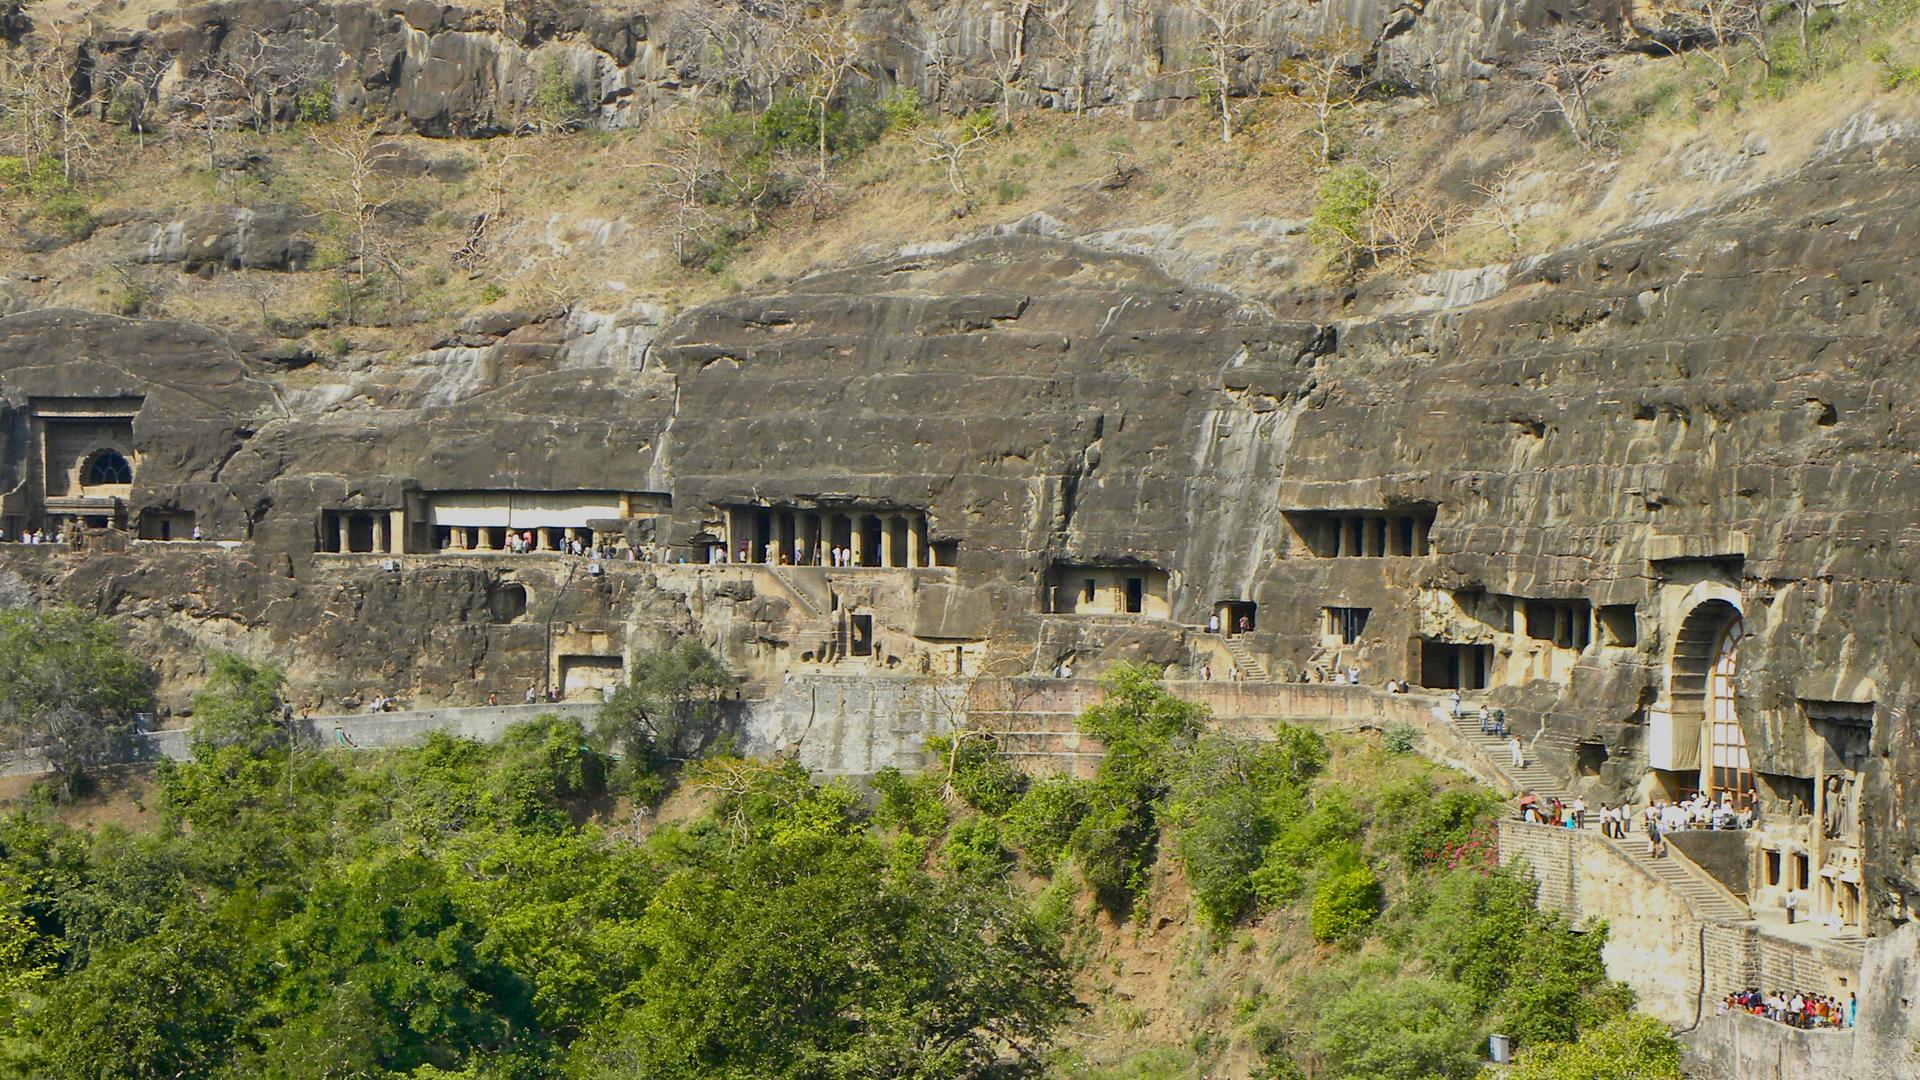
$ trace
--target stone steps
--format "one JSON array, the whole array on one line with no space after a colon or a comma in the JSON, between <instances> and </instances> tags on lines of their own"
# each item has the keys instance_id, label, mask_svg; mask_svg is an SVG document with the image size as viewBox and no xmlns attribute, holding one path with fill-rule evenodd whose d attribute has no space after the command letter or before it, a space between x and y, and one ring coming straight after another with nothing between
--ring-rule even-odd
<instances>
[{"instance_id":1,"label":"stone steps","mask_svg":"<svg viewBox=\"0 0 1920 1080\"><path fill-rule=\"evenodd\" d=\"M1243 637L1229 637L1224 639L1224 645L1244 680L1266 682L1270 677L1266 666L1252 651Z\"/></svg>"},{"instance_id":2,"label":"stone steps","mask_svg":"<svg viewBox=\"0 0 1920 1080\"><path fill-rule=\"evenodd\" d=\"M1605 838L1613 849L1649 873L1670 891L1684 899L1695 916L1705 920L1719 922L1747 922L1752 918L1750 909L1734 898L1689 861L1672 854L1659 858L1648 856L1644 836L1631 835L1625 840Z\"/></svg>"},{"instance_id":3,"label":"stone steps","mask_svg":"<svg viewBox=\"0 0 1920 1080\"><path fill-rule=\"evenodd\" d=\"M1537 754L1528 752L1526 764L1518 769L1512 766L1508 739L1480 733L1478 714L1452 719L1453 726L1462 740L1480 752L1497 774L1506 778L1514 794L1529 790L1544 801L1557 797L1564 801L1570 798L1557 777L1538 762Z\"/></svg>"}]
</instances>

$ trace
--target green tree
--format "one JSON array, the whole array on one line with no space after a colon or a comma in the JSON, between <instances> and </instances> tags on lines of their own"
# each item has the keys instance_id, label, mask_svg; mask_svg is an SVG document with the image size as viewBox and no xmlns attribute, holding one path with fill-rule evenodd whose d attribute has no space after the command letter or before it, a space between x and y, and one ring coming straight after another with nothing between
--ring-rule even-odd
<instances>
[{"instance_id":1,"label":"green tree","mask_svg":"<svg viewBox=\"0 0 1920 1080\"><path fill-rule=\"evenodd\" d=\"M1029 868L1037 872L1050 873L1068 850L1074 833L1088 809L1085 785L1069 777L1052 777L1033 784L1012 807L1007 818L1005 834L1022 852Z\"/></svg>"},{"instance_id":2,"label":"green tree","mask_svg":"<svg viewBox=\"0 0 1920 1080\"><path fill-rule=\"evenodd\" d=\"M652 768L673 760L684 760L697 754L719 736L724 720L724 700L739 682L704 644L688 637L666 648L638 655L631 664L629 678L599 712L596 723L599 735L621 749L628 759Z\"/></svg>"},{"instance_id":3,"label":"green tree","mask_svg":"<svg viewBox=\"0 0 1920 1080\"><path fill-rule=\"evenodd\" d=\"M471 1050L498 1044L510 1031L529 1024L525 985L507 970L479 955L480 927L460 912L443 867L420 856L402 855L351 865L317 883L303 910L284 923L273 953L279 979L261 1006L261 1050L243 1070L245 1076L310 1077L313 1061L326 1059L344 1075L410 1070L422 1065L456 1067Z\"/></svg>"},{"instance_id":4,"label":"green tree","mask_svg":"<svg viewBox=\"0 0 1920 1080\"><path fill-rule=\"evenodd\" d=\"M1152 860L1158 827L1153 805L1166 791L1170 763L1201 729L1208 714L1204 706L1179 699L1166 690L1157 672L1143 665L1116 664L1102 677L1105 701L1086 710L1077 722L1080 729L1099 738L1106 749L1095 778L1087 787L1088 809L1076 828L1072 848L1087 881L1104 905L1123 908L1144 880L1145 869Z\"/></svg>"},{"instance_id":5,"label":"green tree","mask_svg":"<svg viewBox=\"0 0 1920 1080\"><path fill-rule=\"evenodd\" d=\"M1471 997L1462 987L1435 979L1405 976L1380 980L1359 980L1330 1001L1313 1023L1310 1043L1326 1064L1327 1074L1353 1080L1443 1080L1475 1076L1480 1067L1479 1040Z\"/></svg>"},{"instance_id":6,"label":"green tree","mask_svg":"<svg viewBox=\"0 0 1920 1080\"><path fill-rule=\"evenodd\" d=\"M64 790L74 791L89 771L126 756L131 747L135 714L153 704L153 674L127 651L117 628L108 620L69 607L0 610L0 747L15 750L38 747Z\"/></svg>"},{"instance_id":7,"label":"green tree","mask_svg":"<svg viewBox=\"0 0 1920 1080\"><path fill-rule=\"evenodd\" d=\"M224 747L237 747L253 755L263 754L287 747L289 732L277 715L282 704L285 679L273 665L255 665L231 653L217 652L210 657L210 673L201 690L194 696L192 740L197 754Z\"/></svg>"},{"instance_id":8,"label":"green tree","mask_svg":"<svg viewBox=\"0 0 1920 1080\"><path fill-rule=\"evenodd\" d=\"M1600 1026L1582 1034L1576 1043L1544 1043L1520 1050L1511 1068L1497 1072L1489 1066L1481 1075L1486 1080L1612 1080L1681 1080L1680 1048L1660 1021L1640 1013L1613 1017Z\"/></svg>"},{"instance_id":9,"label":"green tree","mask_svg":"<svg viewBox=\"0 0 1920 1080\"><path fill-rule=\"evenodd\" d=\"M102 952L79 971L52 984L46 1002L32 1014L27 1036L37 1047L40 1069L29 1075L147 1080L216 1074L231 1056L237 1020L247 1011L256 981L228 935L209 925L188 925L167 928L143 940Z\"/></svg>"}]
</instances>

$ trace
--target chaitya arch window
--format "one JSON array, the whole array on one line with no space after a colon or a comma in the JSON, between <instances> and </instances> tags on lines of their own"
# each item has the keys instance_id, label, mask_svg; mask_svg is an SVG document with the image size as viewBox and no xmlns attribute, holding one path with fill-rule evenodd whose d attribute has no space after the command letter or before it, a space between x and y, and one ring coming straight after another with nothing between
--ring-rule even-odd
<instances>
[{"instance_id":1,"label":"chaitya arch window","mask_svg":"<svg viewBox=\"0 0 1920 1080\"><path fill-rule=\"evenodd\" d=\"M132 470L130 464L124 456L116 451L109 449L98 452L89 462L85 472L84 482L87 486L106 485L123 485L132 483Z\"/></svg>"},{"instance_id":2,"label":"chaitya arch window","mask_svg":"<svg viewBox=\"0 0 1920 1080\"><path fill-rule=\"evenodd\" d=\"M1735 702L1733 680L1737 671L1739 648L1743 633L1743 622L1737 618L1726 624L1715 647L1707 687L1707 717L1709 725L1709 795L1715 798L1727 792L1737 804L1754 794L1755 781Z\"/></svg>"}]
</instances>

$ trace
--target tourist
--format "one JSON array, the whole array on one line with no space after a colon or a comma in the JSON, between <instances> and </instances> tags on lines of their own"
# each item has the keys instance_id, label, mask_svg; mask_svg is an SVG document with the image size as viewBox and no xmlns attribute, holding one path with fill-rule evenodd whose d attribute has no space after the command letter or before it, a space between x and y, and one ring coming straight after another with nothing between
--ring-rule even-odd
<instances>
[{"instance_id":1,"label":"tourist","mask_svg":"<svg viewBox=\"0 0 1920 1080\"><path fill-rule=\"evenodd\" d=\"M1201 670L1201 676L1203 681L1211 681L1213 677L1213 673L1210 663L1203 663Z\"/></svg>"},{"instance_id":2,"label":"tourist","mask_svg":"<svg viewBox=\"0 0 1920 1080\"><path fill-rule=\"evenodd\" d=\"M1576 796L1570 807L1575 822L1575 826L1579 828L1585 828L1587 807L1582 797Z\"/></svg>"},{"instance_id":3,"label":"tourist","mask_svg":"<svg viewBox=\"0 0 1920 1080\"><path fill-rule=\"evenodd\" d=\"M191 534L192 541L201 541L205 538L202 528L196 524L193 528Z\"/></svg>"},{"instance_id":4,"label":"tourist","mask_svg":"<svg viewBox=\"0 0 1920 1080\"><path fill-rule=\"evenodd\" d=\"M1660 857L1663 843L1660 824L1660 814L1658 808L1655 804L1650 803L1644 815L1646 832L1648 840L1648 855L1651 859Z\"/></svg>"},{"instance_id":5,"label":"tourist","mask_svg":"<svg viewBox=\"0 0 1920 1080\"><path fill-rule=\"evenodd\" d=\"M1846 1009L1845 1026L1850 1029L1855 1026L1857 1019L1857 993L1851 991Z\"/></svg>"},{"instance_id":6,"label":"tourist","mask_svg":"<svg viewBox=\"0 0 1920 1080\"><path fill-rule=\"evenodd\" d=\"M1250 618L1246 615L1241 615L1238 620L1238 632L1241 634L1247 634L1252 628L1252 624Z\"/></svg>"},{"instance_id":7,"label":"tourist","mask_svg":"<svg viewBox=\"0 0 1920 1080\"><path fill-rule=\"evenodd\" d=\"M1347 670L1347 684L1356 686L1360 684L1360 671L1357 665L1350 665Z\"/></svg>"},{"instance_id":8,"label":"tourist","mask_svg":"<svg viewBox=\"0 0 1920 1080\"><path fill-rule=\"evenodd\" d=\"M1525 767L1525 757L1523 745L1517 733L1510 740L1509 746L1512 768L1520 769Z\"/></svg>"},{"instance_id":9,"label":"tourist","mask_svg":"<svg viewBox=\"0 0 1920 1080\"><path fill-rule=\"evenodd\" d=\"M524 704L531 705L537 703L538 699L536 687L533 683L529 683L524 695Z\"/></svg>"},{"instance_id":10,"label":"tourist","mask_svg":"<svg viewBox=\"0 0 1920 1080\"><path fill-rule=\"evenodd\" d=\"M487 706L494 707L498 705L498 700L497 691L490 691L487 698Z\"/></svg>"},{"instance_id":11,"label":"tourist","mask_svg":"<svg viewBox=\"0 0 1920 1080\"><path fill-rule=\"evenodd\" d=\"M1217 612L1209 616L1207 627L1207 632L1212 635L1216 635L1220 634L1221 622Z\"/></svg>"},{"instance_id":12,"label":"tourist","mask_svg":"<svg viewBox=\"0 0 1920 1080\"><path fill-rule=\"evenodd\" d=\"M1797 912L1799 904L1799 894L1797 889L1788 888L1783 902L1788 925L1792 927L1796 922Z\"/></svg>"},{"instance_id":13,"label":"tourist","mask_svg":"<svg viewBox=\"0 0 1920 1080\"><path fill-rule=\"evenodd\" d=\"M1454 719L1459 719L1462 715L1462 697L1460 692L1457 688L1452 690L1450 697L1451 705L1451 714Z\"/></svg>"},{"instance_id":14,"label":"tourist","mask_svg":"<svg viewBox=\"0 0 1920 1080\"><path fill-rule=\"evenodd\" d=\"M1491 720L1491 710L1487 705L1483 704L1479 710L1478 715L1481 734L1487 735L1492 733Z\"/></svg>"},{"instance_id":15,"label":"tourist","mask_svg":"<svg viewBox=\"0 0 1920 1080\"><path fill-rule=\"evenodd\" d=\"M1530 791L1523 791L1518 800L1518 806L1522 820L1531 823L1537 821L1537 812L1538 798Z\"/></svg>"}]
</instances>

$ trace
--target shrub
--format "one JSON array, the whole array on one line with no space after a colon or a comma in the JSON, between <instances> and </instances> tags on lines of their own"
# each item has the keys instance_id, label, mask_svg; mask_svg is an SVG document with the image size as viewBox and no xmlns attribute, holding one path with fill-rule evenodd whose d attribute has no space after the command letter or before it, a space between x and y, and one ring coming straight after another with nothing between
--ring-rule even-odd
<instances>
[{"instance_id":1,"label":"shrub","mask_svg":"<svg viewBox=\"0 0 1920 1080\"><path fill-rule=\"evenodd\" d=\"M1382 889L1378 878L1370 868L1362 866L1330 875L1321 881L1316 891L1311 912L1311 928L1316 939L1323 942L1346 945L1355 943L1363 937L1380 912L1382 903Z\"/></svg>"},{"instance_id":2,"label":"shrub","mask_svg":"<svg viewBox=\"0 0 1920 1080\"><path fill-rule=\"evenodd\" d=\"M549 60L541 70L534 89L533 100L534 111L544 125L559 128L577 127L586 116L586 96L584 88L574 79L560 59L556 57Z\"/></svg>"},{"instance_id":3,"label":"shrub","mask_svg":"<svg viewBox=\"0 0 1920 1080\"><path fill-rule=\"evenodd\" d=\"M1409 723L1396 723L1389 726L1383 734L1383 746L1392 753L1401 754L1411 753L1416 747L1418 740L1418 730Z\"/></svg>"},{"instance_id":4,"label":"shrub","mask_svg":"<svg viewBox=\"0 0 1920 1080\"><path fill-rule=\"evenodd\" d=\"M1308 226L1308 238L1330 260L1350 270L1358 267L1362 253L1371 246L1367 234L1367 223L1381 196L1381 180L1370 171L1359 165L1346 165L1333 170L1322 183Z\"/></svg>"},{"instance_id":5,"label":"shrub","mask_svg":"<svg viewBox=\"0 0 1920 1080\"><path fill-rule=\"evenodd\" d=\"M888 765L873 776L872 785L881 797L876 817L882 823L915 836L939 836L947 829L948 811L938 797L938 778L934 774L922 772L909 777L894 767Z\"/></svg>"},{"instance_id":6,"label":"shrub","mask_svg":"<svg viewBox=\"0 0 1920 1080\"><path fill-rule=\"evenodd\" d=\"M1026 778L999 753L997 742L990 738L962 737L957 740L945 737L934 737L927 740L927 753L931 759L950 761L952 766L951 783L955 792L971 806L985 813L998 816L1007 812L1019 797Z\"/></svg>"},{"instance_id":7,"label":"shrub","mask_svg":"<svg viewBox=\"0 0 1920 1080\"><path fill-rule=\"evenodd\" d=\"M923 110L919 92L916 87L907 86L899 88L881 97L878 103L878 109L885 122L885 128L889 131L909 131L925 122L926 116Z\"/></svg>"},{"instance_id":8,"label":"shrub","mask_svg":"<svg viewBox=\"0 0 1920 1080\"><path fill-rule=\"evenodd\" d=\"M1008 839L1020 848L1030 869L1039 872L1051 872L1069 846L1075 830L1089 808L1084 785L1069 778L1055 777L1033 784L1008 812L1005 831Z\"/></svg>"},{"instance_id":9,"label":"shrub","mask_svg":"<svg viewBox=\"0 0 1920 1080\"><path fill-rule=\"evenodd\" d=\"M999 828L994 819L981 815L966 817L952 828L943 849L943 858L949 869L960 877L977 882L996 881L1005 876L1010 860L1009 852L1001 845Z\"/></svg>"},{"instance_id":10,"label":"shrub","mask_svg":"<svg viewBox=\"0 0 1920 1080\"><path fill-rule=\"evenodd\" d=\"M329 123L334 119L335 111L334 92L331 86L317 86L302 90L295 98L294 119L297 124L316 125Z\"/></svg>"}]
</instances>

